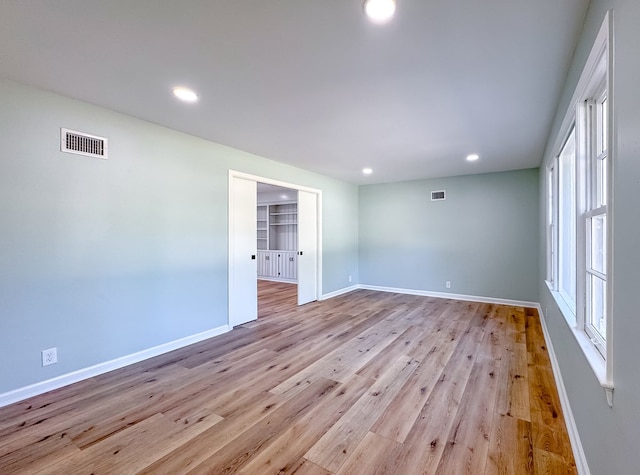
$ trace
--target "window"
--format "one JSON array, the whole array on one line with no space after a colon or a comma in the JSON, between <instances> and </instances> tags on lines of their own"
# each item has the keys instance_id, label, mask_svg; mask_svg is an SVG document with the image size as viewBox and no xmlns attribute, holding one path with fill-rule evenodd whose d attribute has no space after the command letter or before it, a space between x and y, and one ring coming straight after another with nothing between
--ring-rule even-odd
<instances>
[{"instance_id":1,"label":"window","mask_svg":"<svg viewBox=\"0 0 640 475\"><path fill-rule=\"evenodd\" d=\"M571 109L567 113L546 168L546 198L547 282L562 312L605 388L611 389L611 297L612 293L609 276L611 272L610 247L611 220L610 216L611 121L610 58L609 53L610 17L608 14L574 93Z\"/></svg>"},{"instance_id":2,"label":"window","mask_svg":"<svg viewBox=\"0 0 640 475\"><path fill-rule=\"evenodd\" d=\"M565 301L575 315L576 309L576 157L575 126L573 126L564 144L558 157L558 255L558 290Z\"/></svg>"},{"instance_id":3,"label":"window","mask_svg":"<svg viewBox=\"0 0 640 475\"><path fill-rule=\"evenodd\" d=\"M585 330L602 355L606 357L605 353L607 334L606 328L607 314L606 303L607 291L607 187L608 165L607 97L605 88L603 83L596 92L595 100L587 100L584 105L588 123L586 151L586 177L589 179L585 212L586 238L586 264L585 269L586 287Z\"/></svg>"}]
</instances>

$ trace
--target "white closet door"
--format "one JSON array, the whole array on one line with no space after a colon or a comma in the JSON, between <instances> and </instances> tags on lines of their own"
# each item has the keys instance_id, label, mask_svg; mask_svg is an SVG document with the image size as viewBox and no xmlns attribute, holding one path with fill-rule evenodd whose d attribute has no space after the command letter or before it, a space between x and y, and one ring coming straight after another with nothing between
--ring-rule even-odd
<instances>
[{"instance_id":1,"label":"white closet door","mask_svg":"<svg viewBox=\"0 0 640 475\"><path fill-rule=\"evenodd\" d=\"M230 235L229 244L229 325L233 327L257 319L257 252L256 248L257 218L257 199L256 182L235 176L231 176L229 184L230 188L230 199L229 222Z\"/></svg>"},{"instance_id":2,"label":"white closet door","mask_svg":"<svg viewBox=\"0 0 640 475\"><path fill-rule=\"evenodd\" d=\"M317 300L317 194L305 191L299 190L298 195L298 306L309 302Z\"/></svg>"}]
</instances>

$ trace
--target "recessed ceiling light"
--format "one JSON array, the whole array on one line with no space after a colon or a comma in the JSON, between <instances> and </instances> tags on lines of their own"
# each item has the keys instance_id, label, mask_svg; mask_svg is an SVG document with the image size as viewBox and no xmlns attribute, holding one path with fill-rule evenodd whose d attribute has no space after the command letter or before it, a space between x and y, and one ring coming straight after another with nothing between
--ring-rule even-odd
<instances>
[{"instance_id":1,"label":"recessed ceiling light","mask_svg":"<svg viewBox=\"0 0 640 475\"><path fill-rule=\"evenodd\" d=\"M467 161L475 161L479 159L479 155L474 153L475 154L469 154L466 158Z\"/></svg>"},{"instance_id":2,"label":"recessed ceiling light","mask_svg":"<svg viewBox=\"0 0 640 475\"><path fill-rule=\"evenodd\" d=\"M394 15L396 8L396 0L365 0L364 5L364 11L370 20L375 23L384 23L390 20Z\"/></svg>"},{"instance_id":3,"label":"recessed ceiling light","mask_svg":"<svg viewBox=\"0 0 640 475\"><path fill-rule=\"evenodd\" d=\"M372 174L373 170L372 169L367 167L368 168L363 168L362 172L364 175L368 175Z\"/></svg>"},{"instance_id":4,"label":"recessed ceiling light","mask_svg":"<svg viewBox=\"0 0 640 475\"><path fill-rule=\"evenodd\" d=\"M173 87L173 93L176 97L185 102L193 103L198 100L198 96L193 90L183 87Z\"/></svg>"}]
</instances>

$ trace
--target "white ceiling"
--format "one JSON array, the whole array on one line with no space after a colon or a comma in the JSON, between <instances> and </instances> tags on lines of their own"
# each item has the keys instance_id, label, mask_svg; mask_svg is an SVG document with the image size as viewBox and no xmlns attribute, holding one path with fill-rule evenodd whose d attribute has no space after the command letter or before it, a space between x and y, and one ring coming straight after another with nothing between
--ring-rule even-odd
<instances>
[{"instance_id":1,"label":"white ceiling","mask_svg":"<svg viewBox=\"0 0 640 475\"><path fill-rule=\"evenodd\" d=\"M539 166L554 111L589 0L398 0L397 16L387 25L372 25L364 17L360 0L0 0L0 77L47 89L239 149L359 184L527 168ZM202 99L195 105L179 103L170 93L175 85L192 86ZM482 159L471 164L465 161L466 154L477 151ZM366 178L360 171L367 165L375 172Z\"/></svg>"}]
</instances>

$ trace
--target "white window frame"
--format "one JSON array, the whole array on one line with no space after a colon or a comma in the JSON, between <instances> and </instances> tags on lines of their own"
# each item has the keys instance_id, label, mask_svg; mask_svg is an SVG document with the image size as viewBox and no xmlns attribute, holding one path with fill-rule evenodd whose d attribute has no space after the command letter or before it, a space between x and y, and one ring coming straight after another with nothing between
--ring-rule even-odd
<instances>
[{"instance_id":1,"label":"white window frame","mask_svg":"<svg viewBox=\"0 0 640 475\"><path fill-rule=\"evenodd\" d=\"M595 41L555 141L545 162L546 168L546 282L560 310L585 354L601 385L607 392L607 401L612 405L613 378L612 365L613 346L612 323L614 318L612 297L613 293L613 219L613 196L612 175L614 159L613 88L613 56L611 52L613 28L613 15L608 12ZM576 301L574 306L564 298L559 286L560 265L559 206L561 193L559 179L559 156L575 126L576 138ZM590 286L587 282L593 275L605 281L606 291L604 296L606 321L604 336L591 323L591 303ZM606 216L604 273L594 270L591 265L591 237L590 226L595 217ZM606 194L599 200L596 168L601 158L606 158L603 187ZM606 143L597 142L594 133L602 122L606 127ZM607 114L603 117L597 106L604 96L607 102ZM604 155L597 153L604 148Z\"/></svg>"},{"instance_id":2,"label":"white window frame","mask_svg":"<svg viewBox=\"0 0 640 475\"><path fill-rule=\"evenodd\" d=\"M601 196L598 184L598 169L600 161L607 160L605 167L605 179L608 179L610 164L608 151L609 139L603 144L600 135L593 132L601 132L606 123L606 118L602 116L602 105L603 99L608 101L606 84L606 80L600 83L590 95L593 99L587 100L582 107L584 108L586 121L591 133L587 134L591 142L586 144L587 154L585 163L586 169L587 185L584 218L584 227L586 243L585 264L584 274L585 280L584 327L587 334L602 356L606 359L607 336L601 334L597 327L592 324L592 299L590 281L593 277L607 283L609 258L605 247L604 264L603 272L592 267L592 255L591 228L594 218L602 217L608 220L608 196ZM605 193L609 187L607 183L603 183ZM609 237L605 231L604 238L606 243ZM605 302L608 301L608 292L605 292ZM608 312L605 303L605 314ZM606 133L607 139L610 134Z\"/></svg>"}]
</instances>

